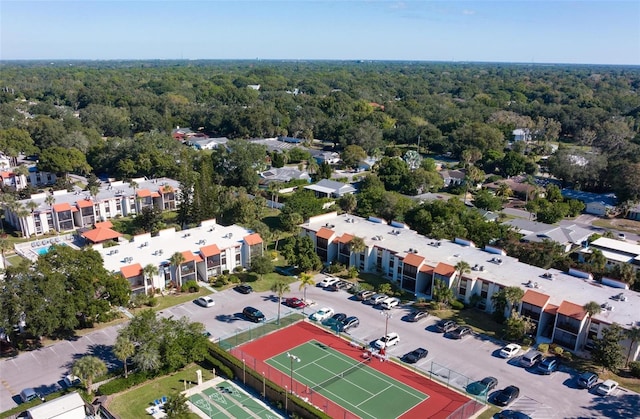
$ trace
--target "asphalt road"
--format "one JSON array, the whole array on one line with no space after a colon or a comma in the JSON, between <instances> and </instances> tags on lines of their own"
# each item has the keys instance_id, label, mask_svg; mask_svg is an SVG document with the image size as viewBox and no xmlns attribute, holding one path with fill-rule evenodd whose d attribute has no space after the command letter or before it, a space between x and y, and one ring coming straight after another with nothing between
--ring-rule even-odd
<instances>
[{"instance_id":1,"label":"asphalt road","mask_svg":"<svg viewBox=\"0 0 640 419\"><path fill-rule=\"evenodd\" d=\"M432 330L437 318L430 317L417 323L409 323L401 319L410 311L404 306L389 310L388 331L399 333L400 343L387 352L398 357L418 347L429 349L429 355L415 366L425 372L432 371L443 379L448 378L453 386L462 387L468 382L492 376L499 379L498 389L512 384L521 388L521 396L512 406L527 412L534 418L567 418L630 417L630 406L640 406L640 395L619 388L614 395L605 398L588 391L575 389L573 373L561 369L549 376L540 376L517 366L514 362L498 358L497 352L503 344L479 335L469 336L459 341L451 340ZM118 365L108 346L115 341L119 325L92 333L78 340L60 343L1 362L0 410L6 410L16 405L15 395L23 388L31 386L46 394L59 386L74 359L89 352L106 359L111 366ZM210 308L203 308L191 302L163 310L162 316L179 318L183 316L202 323L215 338L228 336L254 325L241 316L242 308L248 305L258 307L269 318L276 318L278 309L277 297L268 292L243 295L231 290L213 294L216 305ZM309 287L306 298L316 302L315 306L305 309L308 315L322 306L331 306L335 311L358 316L361 322L359 327L350 331L352 338L365 342L371 342L384 335L387 318L380 310L356 301L346 292L329 292L317 287ZM303 297L297 283L291 285L289 296ZM281 306L282 314L292 309Z\"/></svg>"}]
</instances>

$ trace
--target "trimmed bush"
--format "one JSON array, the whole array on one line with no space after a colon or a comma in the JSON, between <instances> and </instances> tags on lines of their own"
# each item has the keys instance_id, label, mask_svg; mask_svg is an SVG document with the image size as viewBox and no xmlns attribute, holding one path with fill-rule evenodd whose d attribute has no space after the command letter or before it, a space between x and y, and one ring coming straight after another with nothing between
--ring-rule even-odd
<instances>
[{"instance_id":1,"label":"trimmed bush","mask_svg":"<svg viewBox=\"0 0 640 419\"><path fill-rule=\"evenodd\" d=\"M106 383L102 385L98 388L98 393L102 395L108 395L118 393L125 390L142 383L146 381L153 376L146 372L135 372L130 374L127 378L117 378Z\"/></svg>"},{"instance_id":2,"label":"trimmed bush","mask_svg":"<svg viewBox=\"0 0 640 419\"><path fill-rule=\"evenodd\" d=\"M200 287L197 282L192 280L193 281L189 281L182 285L181 290L183 292L187 292L194 293L199 291Z\"/></svg>"},{"instance_id":3,"label":"trimmed bush","mask_svg":"<svg viewBox=\"0 0 640 419\"><path fill-rule=\"evenodd\" d=\"M630 362L629 365L630 371L633 376L637 378L640 378L640 361L632 361L634 362Z\"/></svg>"},{"instance_id":4,"label":"trimmed bush","mask_svg":"<svg viewBox=\"0 0 640 419\"><path fill-rule=\"evenodd\" d=\"M451 300L450 303L451 308L457 310L461 310L465 308L465 306L463 302L456 300Z\"/></svg>"},{"instance_id":5,"label":"trimmed bush","mask_svg":"<svg viewBox=\"0 0 640 419\"><path fill-rule=\"evenodd\" d=\"M547 353L549 350L549 344L543 343L538 345L538 351L545 353Z\"/></svg>"}]
</instances>

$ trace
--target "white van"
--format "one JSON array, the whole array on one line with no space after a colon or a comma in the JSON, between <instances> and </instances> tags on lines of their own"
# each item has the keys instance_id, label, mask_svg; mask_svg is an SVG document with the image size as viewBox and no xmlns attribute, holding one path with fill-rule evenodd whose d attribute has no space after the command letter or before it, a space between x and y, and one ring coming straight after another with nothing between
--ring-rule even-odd
<instances>
[{"instance_id":1,"label":"white van","mask_svg":"<svg viewBox=\"0 0 640 419\"><path fill-rule=\"evenodd\" d=\"M542 359L543 355L541 352L532 349L520 357L519 364L524 367L527 368L534 366L536 364Z\"/></svg>"},{"instance_id":2,"label":"white van","mask_svg":"<svg viewBox=\"0 0 640 419\"><path fill-rule=\"evenodd\" d=\"M400 299L395 297L390 297L381 302L380 305L382 309L389 310L399 305L400 301Z\"/></svg>"}]
</instances>

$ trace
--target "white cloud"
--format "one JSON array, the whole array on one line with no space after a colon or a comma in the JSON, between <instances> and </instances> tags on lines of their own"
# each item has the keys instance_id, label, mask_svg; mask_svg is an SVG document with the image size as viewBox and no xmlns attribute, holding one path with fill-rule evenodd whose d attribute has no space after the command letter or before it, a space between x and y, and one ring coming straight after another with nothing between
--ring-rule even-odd
<instances>
[{"instance_id":1,"label":"white cloud","mask_svg":"<svg viewBox=\"0 0 640 419\"><path fill-rule=\"evenodd\" d=\"M475 15L476 13L476 11L468 9L464 9L462 12L463 15Z\"/></svg>"},{"instance_id":2,"label":"white cloud","mask_svg":"<svg viewBox=\"0 0 640 419\"><path fill-rule=\"evenodd\" d=\"M401 2L394 3L389 6L392 9L405 9L407 8L407 4L406 3L401 1Z\"/></svg>"}]
</instances>

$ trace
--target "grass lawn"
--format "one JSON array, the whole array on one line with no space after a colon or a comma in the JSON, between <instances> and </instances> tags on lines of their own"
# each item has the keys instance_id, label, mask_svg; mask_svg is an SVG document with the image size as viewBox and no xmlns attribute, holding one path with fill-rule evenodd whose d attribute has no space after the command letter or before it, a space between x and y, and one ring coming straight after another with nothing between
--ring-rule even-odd
<instances>
[{"instance_id":1,"label":"grass lawn","mask_svg":"<svg viewBox=\"0 0 640 419\"><path fill-rule=\"evenodd\" d=\"M251 286L255 292L260 292L269 291L276 281L283 281L290 284L297 281L297 278L290 276L281 275L275 272L263 275L260 279L260 275L250 272L242 272L240 273L234 273L231 275L237 276L241 282L251 285ZM215 289L219 291L230 288L233 288L236 284L231 283L220 287L215 287Z\"/></svg>"},{"instance_id":2,"label":"grass lawn","mask_svg":"<svg viewBox=\"0 0 640 419\"><path fill-rule=\"evenodd\" d=\"M489 405L488 404L488 409L478 416L477 415L477 419L489 419L493 418L495 414L501 411L501 409L495 406Z\"/></svg>"},{"instance_id":3,"label":"grass lawn","mask_svg":"<svg viewBox=\"0 0 640 419\"><path fill-rule=\"evenodd\" d=\"M431 311L431 314L442 319L450 319L455 321L460 324L467 325L473 328L477 332L496 338L501 339L504 334L504 326L494 321L491 315L478 309L471 308L458 311L450 309L436 310Z\"/></svg>"},{"instance_id":4,"label":"grass lawn","mask_svg":"<svg viewBox=\"0 0 640 419\"><path fill-rule=\"evenodd\" d=\"M143 417L148 416L145 409L153 404L153 400L178 392L185 390L185 380L189 386L189 382L196 383L196 370L202 370L203 382L213 378L212 372L194 364L182 370L171 375L159 378L114 396L113 400L109 404L108 409L121 417ZM194 414L190 414L189 418L199 418Z\"/></svg>"},{"instance_id":5,"label":"grass lawn","mask_svg":"<svg viewBox=\"0 0 640 419\"><path fill-rule=\"evenodd\" d=\"M158 302L157 306L151 307L145 306L133 309L128 309L133 315L140 311L151 308L155 311L160 311L173 306L187 302L192 301L199 297L211 294L210 290L202 286L199 291L195 293L183 292L163 296L161 295L155 295Z\"/></svg>"}]
</instances>

